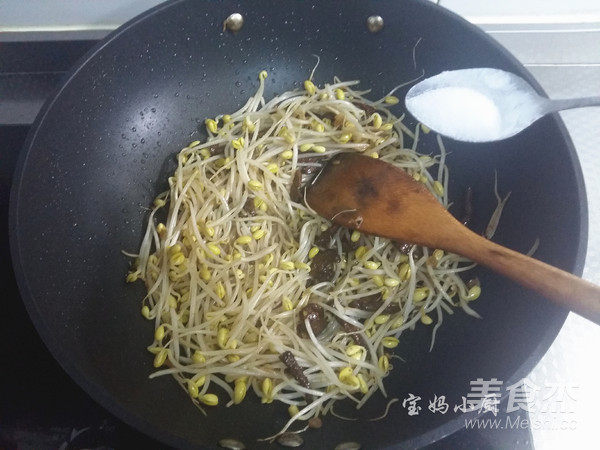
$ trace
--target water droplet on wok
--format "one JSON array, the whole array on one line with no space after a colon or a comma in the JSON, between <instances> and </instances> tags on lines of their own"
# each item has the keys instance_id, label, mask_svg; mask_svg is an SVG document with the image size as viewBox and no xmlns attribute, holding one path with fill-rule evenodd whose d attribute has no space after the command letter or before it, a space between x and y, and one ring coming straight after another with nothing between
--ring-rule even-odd
<instances>
[{"instance_id":1,"label":"water droplet on wok","mask_svg":"<svg viewBox=\"0 0 600 450\"><path fill-rule=\"evenodd\" d=\"M245 445L241 442L235 439L226 438L219 441L219 446L230 450L244 450L246 449Z\"/></svg>"},{"instance_id":2,"label":"water droplet on wok","mask_svg":"<svg viewBox=\"0 0 600 450\"><path fill-rule=\"evenodd\" d=\"M295 433L283 433L277 440L278 444L284 447L294 448L302 446L304 442L301 436Z\"/></svg>"},{"instance_id":3,"label":"water droplet on wok","mask_svg":"<svg viewBox=\"0 0 600 450\"><path fill-rule=\"evenodd\" d=\"M338 444L335 448L335 450L360 450L361 447L359 443L355 442L345 442Z\"/></svg>"}]
</instances>

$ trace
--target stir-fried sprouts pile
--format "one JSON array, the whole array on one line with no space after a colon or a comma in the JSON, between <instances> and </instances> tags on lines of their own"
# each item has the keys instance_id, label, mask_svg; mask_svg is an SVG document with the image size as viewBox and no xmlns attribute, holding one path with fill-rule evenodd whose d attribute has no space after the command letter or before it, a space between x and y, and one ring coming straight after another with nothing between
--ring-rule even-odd
<instances>
[{"instance_id":1,"label":"stir-fried sprouts pile","mask_svg":"<svg viewBox=\"0 0 600 450\"><path fill-rule=\"evenodd\" d=\"M208 140L192 142L177 154L178 167L169 179L170 189L156 197L143 241L127 281L144 280L148 292L143 302L142 315L155 323L154 341L148 350L154 355L155 376L172 374L202 410L203 405L240 404L250 390L265 403L277 401L287 404L290 417L282 432L297 420L306 420L331 412L335 400L350 399L359 407L378 391L385 393L383 379L392 368L391 354L402 332L420 323L438 328L444 315L458 306L473 314L467 303L480 295L479 283L469 283L463 273L474 265L468 260L439 250L412 246L334 226L305 205L302 187L326 159L340 152L358 152L400 166L422 183L446 206L448 173L441 139L439 155L426 155L416 152L421 128L409 129L388 109L399 101L392 93L378 101L371 101L353 87L359 82L337 80L320 88L307 79L303 89L284 93L267 102L263 97L266 72L262 71L258 90L239 111L206 120Z\"/></svg>"}]
</instances>

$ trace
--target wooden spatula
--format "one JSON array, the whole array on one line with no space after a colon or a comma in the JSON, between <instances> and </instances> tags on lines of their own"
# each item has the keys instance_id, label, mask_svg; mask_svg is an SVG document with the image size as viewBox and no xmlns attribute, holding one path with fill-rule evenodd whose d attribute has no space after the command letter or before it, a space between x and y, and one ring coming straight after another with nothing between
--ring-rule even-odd
<instances>
[{"instance_id":1,"label":"wooden spatula","mask_svg":"<svg viewBox=\"0 0 600 450\"><path fill-rule=\"evenodd\" d=\"M322 216L340 225L366 233L443 250L464 256L501 274L537 292L580 315L600 325L600 287L562 270L499 245L473 232L456 220L421 183L416 181L401 169L380 160L356 154L344 153L333 158L306 189L306 203Z\"/></svg>"}]
</instances>

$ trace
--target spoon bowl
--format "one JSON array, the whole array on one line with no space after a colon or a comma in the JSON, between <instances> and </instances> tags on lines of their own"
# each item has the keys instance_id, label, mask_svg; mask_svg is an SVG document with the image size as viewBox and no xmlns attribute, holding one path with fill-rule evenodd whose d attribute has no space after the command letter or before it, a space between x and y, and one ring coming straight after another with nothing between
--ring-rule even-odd
<instances>
[{"instance_id":1,"label":"spoon bowl","mask_svg":"<svg viewBox=\"0 0 600 450\"><path fill-rule=\"evenodd\" d=\"M333 158L306 189L306 200L308 205L325 218L345 227L407 243L420 245L443 250L464 256L493 270L599 324L600 320L600 288L567 272L497 244L473 232L455 219L439 202L422 183L416 181L402 169L380 160L352 153L342 153Z\"/></svg>"},{"instance_id":2,"label":"spoon bowl","mask_svg":"<svg viewBox=\"0 0 600 450\"><path fill-rule=\"evenodd\" d=\"M548 113L574 108L600 105L600 97L593 97L559 100L551 100L541 96L522 78L512 73L492 68L472 68L444 72L419 82L408 91L405 100L406 108L419 121L438 133L456 140L471 142L487 142L505 139L517 134Z\"/></svg>"}]
</instances>

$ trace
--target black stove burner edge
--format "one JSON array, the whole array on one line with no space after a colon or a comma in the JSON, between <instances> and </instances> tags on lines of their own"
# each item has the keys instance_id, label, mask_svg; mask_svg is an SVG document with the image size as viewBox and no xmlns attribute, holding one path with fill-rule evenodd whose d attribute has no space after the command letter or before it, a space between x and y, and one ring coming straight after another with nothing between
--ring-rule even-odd
<instances>
[{"instance_id":1,"label":"black stove burner edge","mask_svg":"<svg viewBox=\"0 0 600 450\"><path fill-rule=\"evenodd\" d=\"M0 42L0 109L0 125L31 125L43 104L52 94L59 84L63 76L98 41L92 40L79 40L77 41L4 42Z\"/></svg>"}]
</instances>

